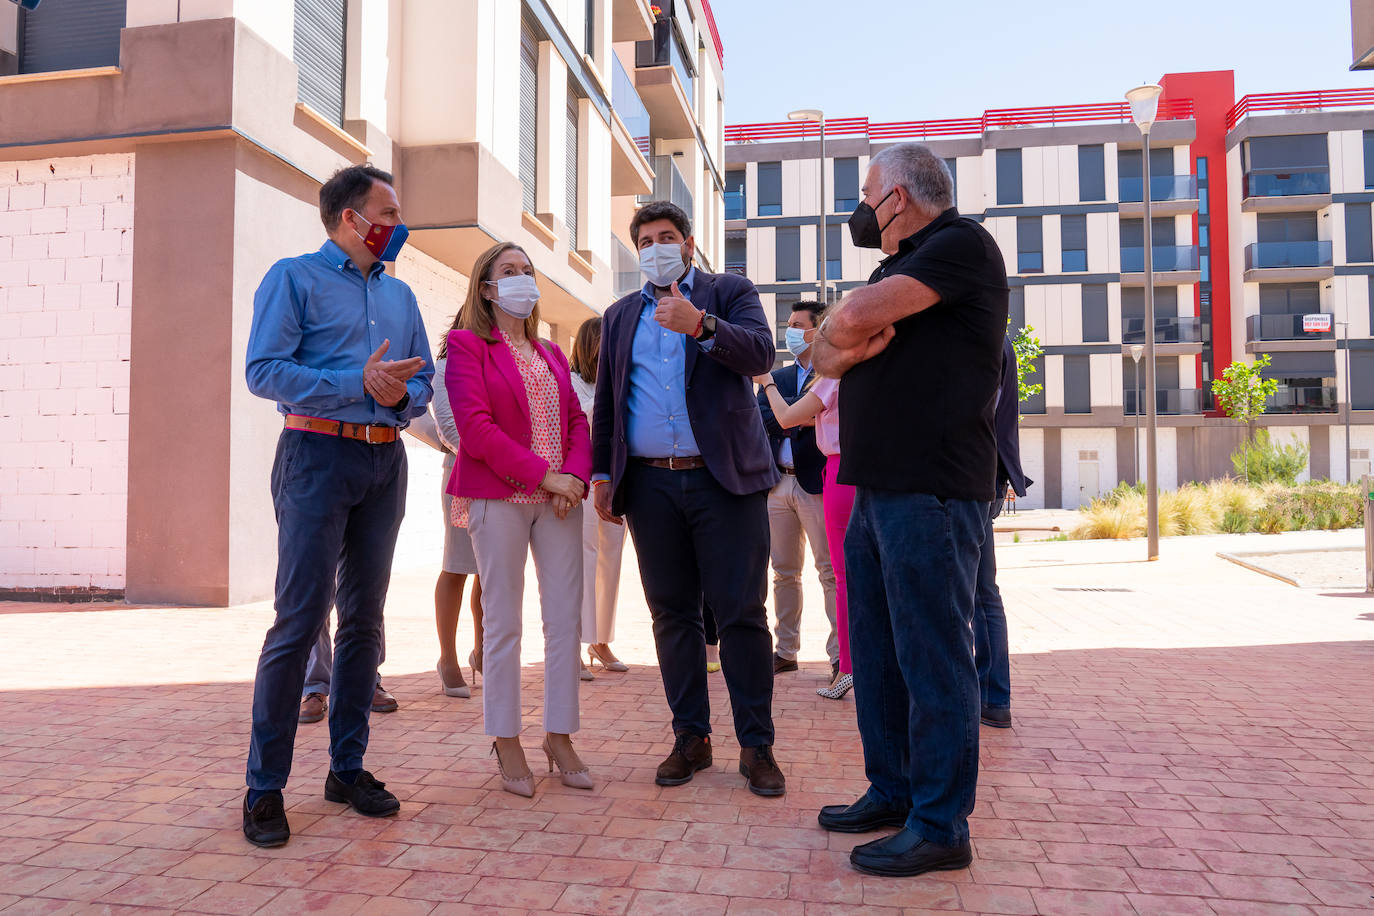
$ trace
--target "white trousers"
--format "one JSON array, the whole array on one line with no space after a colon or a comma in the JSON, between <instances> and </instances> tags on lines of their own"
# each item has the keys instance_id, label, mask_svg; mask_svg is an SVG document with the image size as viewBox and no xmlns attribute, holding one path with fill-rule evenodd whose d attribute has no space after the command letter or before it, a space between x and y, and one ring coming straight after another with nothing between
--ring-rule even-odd
<instances>
[{"instance_id":1,"label":"white trousers","mask_svg":"<svg viewBox=\"0 0 1374 916\"><path fill-rule=\"evenodd\" d=\"M521 729L521 640L526 559L532 552L538 584L544 639L544 731L569 735L579 729L578 693L582 582L581 539L583 506L576 506L565 519L558 519L550 503L519 504L498 500L472 500L469 523L482 589L483 625L483 703L485 734L494 737L517 737Z\"/></svg>"},{"instance_id":2,"label":"white trousers","mask_svg":"<svg viewBox=\"0 0 1374 916\"><path fill-rule=\"evenodd\" d=\"M614 640L614 623L626 526L603 521L591 507L585 507L583 517L583 576L581 630L583 640L588 643L608 644Z\"/></svg>"},{"instance_id":3,"label":"white trousers","mask_svg":"<svg viewBox=\"0 0 1374 916\"><path fill-rule=\"evenodd\" d=\"M774 572L773 588L776 619L776 653L784 659L795 660L799 652L803 593L801 578L806 546L809 542L823 593L824 610L831 626L826 648L831 664L839 663L839 646L836 625L836 582L825 531L822 495L806 493L795 476L785 474L769 494L768 503L772 564Z\"/></svg>"}]
</instances>

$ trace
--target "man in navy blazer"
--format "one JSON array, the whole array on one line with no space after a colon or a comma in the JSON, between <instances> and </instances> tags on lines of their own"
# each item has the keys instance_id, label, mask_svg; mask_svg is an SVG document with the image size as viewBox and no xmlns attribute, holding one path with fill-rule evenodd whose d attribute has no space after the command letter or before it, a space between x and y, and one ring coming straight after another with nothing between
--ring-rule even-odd
<instances>
[{"instance_id":1,"label":"man in navy blazer","mask_svg":"<svg viewBox=\"0 0 1374 916\"><path fill-rule=\"evenodd\" d=\"M997 583L993 520L1000 514L1008 487L1019 497L1024 497L1032 481L1025 476L1021 467L1019 447L1019 387L1016 356L1009 336L1004 341L1002 370L995 411L994 425L998 458L995 498L991 503L985 527L977 575L974 618L975 656L981 691L981 721L986 725L1003 728L1011 727L1009 656L1009 642L1004 606Z\"/></svg>"},{"instance_id":2,"label":"man in navy blazer","mask_svg":"<svg viewBox=\"0 0 1374 916\"><path fill-rule=\"evenodd\" d=\"M672 203L659 201L639 209L629 226L647 285L615 302L604 314L592 433L594 505L603 520L629 523L651 616L666 697L673 714L674 749L656 771L658 785L681 785L712 763L702 600L710 604L717 622L722 665L741 751L739 769L756 795L783 795L785 780L773 757L771 637L765 604L769 538L766 495L779 479L754 394L752 376L768 371L774 360L773 330L750 280L730 274L710 274L692 267L694 244L689 216Z\"/></svg>"}]
</instances>

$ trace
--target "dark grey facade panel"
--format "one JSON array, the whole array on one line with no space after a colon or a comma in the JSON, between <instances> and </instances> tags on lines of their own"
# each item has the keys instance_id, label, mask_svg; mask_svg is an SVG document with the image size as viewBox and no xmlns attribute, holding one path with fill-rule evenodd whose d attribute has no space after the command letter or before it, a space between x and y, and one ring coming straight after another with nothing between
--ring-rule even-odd
<instances>
[{"instance_id":1,"label":"dark grey facade panel","mask_svg":"<svg viewBox=\"0 0 1374 916\"><path fill-rule=\"evenodd\" d=\"M1104 342L1109 340L1108 299L1106 285L1098 284L1083 285L1081 293L1082 300L1081 305L1082 334L1085 342Z\"/></svg>"},{"instance_id":2,"label":"dark grey facade panel","mask_svg":"<svg viewBox=\"0 0 1374 916\"><path fill-rule=\"evenodd\" d=\"M1351 406L1355 409L1365 410L1374 409L1374 349L1357 352L1352 351L1350 355L1350 394Z\"/></svg>"},{"instance_id":3,"label":"dark grey facade panel","mask_svg":"<svg viewBox=\"0 0 1374 916\"><path fill-rule=\"evenodd\" d=\"M1371 206L1367 203L1353 203L1344 205L1346 234L1346 260L1352 262L1374 262L1374 239L1371 235Z\"/></svg>"},{"instance_id":4,"label":"dark grey facade panel","mask_svg":"<svg viewBox=\"0 0 1374 916\"><path fill-rule=\"evenodd\" d=\"M126 24L126 0L47 0L36 9L20 11L21 51L19 61L19 73L34 73L119 65L120 31Z\"/></svg>"},{"instance_id":5,"label":"dark grey facade panel","mask_svg":"<svg viewBox=\"0 0 1374 916\"><path fill-rule=\"evenodd\" d=\"M1079 197L1081 201L1103 201L1107 199L1105 179L1105 148L1103 144L1088 144L1077 146L1079 189Z\"/></svg>"},{"instance_id":6,"label":"dark grey facade panel","mask_svg":"<svg viewBox=\"0 0 1374 916\"><path fill-rule=\"evenodd\" d=\"M781 281L800 281L800 232L798 228L785 228L775 230L775 277Z\"/></svg>"},{"instance_id":7,"label":"dark grey facade panel","mask_svg":"<svg viewBox=\"0 0 1374 916\"><path fill-rule=\"evenodd\" d=\"M1121 354L1122 350L1120 344L1069 344L1067 345L1045 345L1043 349L1045 354L1049 355L1072 356L1084 356L1100 354Z\"/></svg>"},{"instance_id":8,"label":"dark grey facade panel","mask_svg":"<svg viewBox=\"0 0 1374 916\"><path fill-rule=\"evenodd\" d=\"M1120 282L1120 274L1116 273L1088 274L1075 273L1068 275L1057 275L1053 274L1021 277L1008 277L1008 285L1013 288L1034 285L1067 285Z\"/></svg>"},{"instance_id":9,"label":"dark grey facade panel","mask_svg":"<svg viewBox=\"0 0 1374 916\"><path fill-rule=\"evenodd\" d=\"M1118 205L1114 203L1083 203L1081 204L1070 204L1035 206L995 207L987 208L984 212L985 218L1016 216L1036 216L1095 213L1118 213Z\"/></svg>"},{"instance_id":10,"label":"dark grey facade panel","mask_svg":"<svg viewBox=\"0 0 1374 916\"><path fill-rule=\"evenodd\" d=\"M1301 351L1278 352L1270 354L1272 363L1262 370L1262 375L1267 378L1334 378L1336 373L1334 351Z\"/></svg>"},{"instance_id":11,"label":"dark grey facade panel","mask_svg":"<svg viewBox=\"0 0 1374 916\"><path fill-rule=\"evenodd\" d=\"M1090 357L1086 355L1065 355L1063 359L1064 381L1064 404L1066 413L1090 413L1092 409Z\"/></svg>"},{"instance_id":12,"label":"dark grey facade panel","mask_svg":"<svg viewBox=\"0 0 1374 916\"><path fill-rule=\"evenodd\" d=\"M1022 153L1020 149L1003 149L996 152L996 188L995 199L998 205L1014 205L1023 203L1023 188Z\"/></svg>"}]
</instances>

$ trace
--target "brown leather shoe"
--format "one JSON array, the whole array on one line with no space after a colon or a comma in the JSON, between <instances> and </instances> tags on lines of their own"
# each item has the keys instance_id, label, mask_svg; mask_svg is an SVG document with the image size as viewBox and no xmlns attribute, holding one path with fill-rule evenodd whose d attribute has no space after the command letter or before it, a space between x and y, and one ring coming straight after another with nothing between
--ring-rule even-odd
<instances>
[{"instance_id":1,"label":"brown leather shoe","mask_svg":"<svg viewBox=\"0 0 1374 916\"><path fill-rule=\"evenodd\" d=\"M691 780L695 772L710 767L713 761L709 738L688 734L682 734L677 736L673 750L657 769L655 783L662 786L673 786L685 784Z\"/></svg>"},{"instance_id":2,"label":"brown leather shoe","mask_svg":"<svg viewBox=\"0 0 1374 916\"><path fill-rule=\"evenodd\" d=\"M796 659L787 659L775 653L773 659L773 666L775 674L797 671L799 667Z\"/></svg>"},{"instance_id":3,"label":"brown leather shoe","mask_svg":"<svg viewBox=\"0 0 1374 916\"><path fill-rule=\"evenodd\" d=\"M394 696L385 690L379 682L375 687L374 694L372 701L372 711L380 713L387 713L396 711L398 707L398 703Z\"/></svg>"},{"instance_id":4,"label":"brown leather shoe","mask_svg":"<svg viewBox=\"0 0 1374 916\"><path fill-rule=\"evenodd\" d=\"M757 747L741 749L739 768L740 774L746 776L749 790L757 795L768 797L779 796L785 794L785 777L773 758L771 746L763 745Z\"/></svg>"},{"instance_id":5,"label":"brown leather shoe","mask_svg":"<svg viewBox=\"0 0 1374 916\"><path fill-rule=\"evenodd\" d=\"M324 694L313 692L306 695L302 700L298 717L299 723L311 723L320 721L325 717L327 710L327 699Z\"/></svg>"}]
</instances>

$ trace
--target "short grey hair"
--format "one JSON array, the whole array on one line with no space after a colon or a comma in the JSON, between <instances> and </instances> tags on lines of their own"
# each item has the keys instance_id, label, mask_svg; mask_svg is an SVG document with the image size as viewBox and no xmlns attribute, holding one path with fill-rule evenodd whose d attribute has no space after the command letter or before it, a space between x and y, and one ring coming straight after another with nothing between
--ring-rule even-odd
<instances>
[{"instance_id":1,"label":"short grey hair","mask_svg":"<svg viewBox=\"0 0 1374 916\"><path fill-rule=\"evenodd\" d=\"M900 143L884 149L872 158L869 166L877 166L880 171L882 186L879 197L887 194L896 186L901 186L915 202L937 214L953 206L953 180L947 165L925 145L917 143Z\"/></svg>"}]
</instances>

